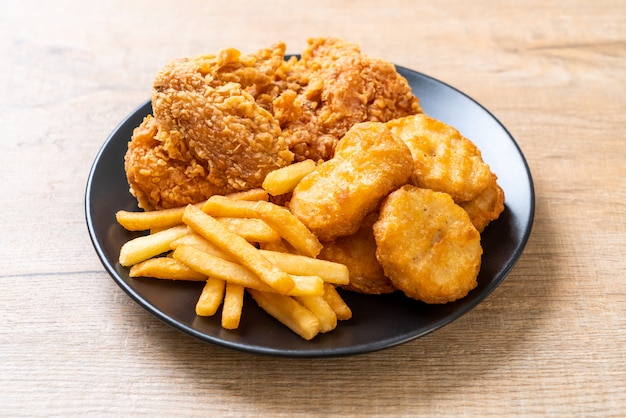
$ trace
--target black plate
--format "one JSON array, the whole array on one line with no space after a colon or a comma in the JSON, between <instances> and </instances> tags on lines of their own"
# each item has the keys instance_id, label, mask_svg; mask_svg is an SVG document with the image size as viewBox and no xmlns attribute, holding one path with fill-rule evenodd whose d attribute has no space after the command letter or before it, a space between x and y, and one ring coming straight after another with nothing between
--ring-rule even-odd
<instances>
[{"instance_id":1,"label":"black plate","mask_svg":"<svg viewBox=\"0 0 626 418\"><path fill-rule=\"evenodd\" d=\"M122 160L133 130L152 109L149 100L123 121L111 134L97 155L89 176L86 191L86 220L94 247L104 266L119 286L143 308L176 329L203 341L234 349L261 354L291 357L318 357L347 355L370 352L403 343L431 332L455 320L475 307L501 283L519 258L530 235L534 214L534 191L530 171L523 155L515 141L497 119L478 103L459 91L435 79L398 66L398 71L408 80L426 113L457 128L480 148L484 159L498 176L506 195L505 210L497 221L492 222L483 233L482 242L484 253L477 287L465 299L445 305L428 305L408 299L401 294L370 296L347 292L342 294L354 313L351 320L341 322L333 332L319 335L311 341L305 341L265 313L250 299L245 300L242 321L238 330L230 331L221 328L219 311L215 317L196 317L194 309L203 284L129 278L128 271L117 262L121 245L138 234L125 231L116 223L115 212L119 210L138 210L136 201L129 193Z\"/></svg>"}]
</instances>

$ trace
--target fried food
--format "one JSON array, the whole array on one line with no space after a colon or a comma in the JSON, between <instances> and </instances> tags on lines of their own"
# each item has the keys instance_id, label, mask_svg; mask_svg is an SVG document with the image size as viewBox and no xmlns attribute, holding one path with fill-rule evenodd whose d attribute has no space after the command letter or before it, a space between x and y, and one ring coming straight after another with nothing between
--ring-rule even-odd
<instances>
[{"instance_id":1,"label":"fried food","mask_svg":"<svg viewBox=\"0 0 626 418\"><path fill-rule=\"evenodd\" d=\"M171 157L161 141L157 140L159 126L155 119L149 115L143 121L140 126L135 129L125 156L125 169L131 193L137 199L139 207L146 210L177 207L202 201L207 197L225 190L210 182L207 177L207 169L197 161Z\"/></svg>"},{"instance_id":2,"label":"fried food","mask_svg":"<svg viewBox=\"0 0 626 418\"><path fill-rule=\"evenodd\" d=\"M488 224L492 221L498 218L504 209L504 201L505 197L502 188L498 185L496 175L492 173L492 179L488 186L473 199L469 201L458 203L468 214L472 223L481 234Z\"/></svg>"},{"instance_id":3,"label":"fried food","mask_svg":"<svg viewBox=\"0 0 626 418\"><path fill-rule=\"evenodd\" d=\"M482 249L480 242L480 234L472 224L467 213L447 194L409 185L405 185L388 196L381 206L380 217L373 227L377 246L377 257L394 286L410 297L427 303L440 304L454 301L467 295L477 284L477 277L481 263Z\"/></svg>"},{"instance_id":4,"label":"fried food","mask_svg":"<svg viewBox=\"0 0 626 418\"><path fill-rule=\"evenodd\" d=\"M268 173L296 161L329 159L334 155L336 142L356 123L366 121L385 121L421 112L418 99L414 96L408 83L389 62L365 56L356 45L332 38L311 39L301 58L284 61L286 44L280 42L252 54L242 54L234 48L226 48L216 54L174 59L155 76L152 93L153 117L149 116L133 134L125 159L125 168L131 192L137 199L140 207L146 210L178 207L204 200L213 195L220 195L260 187Z\"/></svg>"},{"instance_id":5,"label":"fried food","mask_svg":"<svg viewBox=\"0 0 626 418\"><path fill-rule=\"evenodd\" d=\"M378 212L373 212L366 216L356 233L350 236L337 238L334 242L325 244L318 258L341 264L346 266L349 272L349 283L343 286L344 289L366 294L382 294L391 293L396 290L384 273L383 269L376 257L376 244L373 232L373 225L378 219Z\"/></svg>"},{"instance_id":6,"label":"fried food","mask_svg":"<svg viewBox=\"0 0 626 418\"><path fill-rule=\"evenodd\" d=\"M411 183L419 187L447 193L458 203L471 200L487 187L491 180L491 172L489 167L483 160L479 149L468 139L462 136L458 130L425 114L420 114L390 121L386 124L393 134L402 139L410 149L414 160L414 170L411 176Z\"/></svg>"},{"instance_id":7,"label":"fried food","mask_svg":"<svg viewBox=\"0 0 626 418\"><path fill-rule=\"evenodd\" d=\"M263 106L269 106L270 90L276 89L272 82L273 75L283 61L285 45L280 43L254 54L242 55L235 48L224 49L217 54L172 60L155 77L152 95L154 118L133 136L127 153L125 166L132 193L137 197L139 206L147 210L174 207L197 202L216 194L223 194L260 187L266 174L273 170L291 164L293 157L281 133L279 122Z\"/></svg>"},{"instance_id":8,"label":"fried food","mask_svg":"<svg viewBox=\"0 0 626 418\"><path fill-rule=\"evenodd\" d=\"M273 101L273 114L279 121L290 150L296 154L296 161L311 159L315 161L329 159L333 156L335 145L355 123L369 121L385 122L395 118L422 112L418 101L405 78L398 74L394 65L385 61L367 56L361 52L359 46L334 38L311 38L300 59L290 58L275 75L282 93Z\"/></svg>"},{"instance_id":9,"label":"fried food","mask_svg":"<svg viewBox=\"0 0 626 418\"><path fill-rule=\"evenodd\" d=\"M322 163L296 186L288 208L323 242L329 242L339 237L355 234L366 215L375 210L386 195L407 182L412 171L413 163L410 151L402 142L394 138L383 123L371 122L358 123L350 129L337 145L334 157L330 160Z\"/></svg>"}]
</instances>

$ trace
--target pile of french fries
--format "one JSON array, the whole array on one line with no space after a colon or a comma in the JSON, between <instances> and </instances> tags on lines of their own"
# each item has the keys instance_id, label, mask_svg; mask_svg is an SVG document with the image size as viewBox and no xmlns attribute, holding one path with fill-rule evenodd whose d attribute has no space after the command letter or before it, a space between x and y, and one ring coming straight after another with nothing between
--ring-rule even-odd
<instances>
[{"instance_id":1,"label":"pile of french fries","mask_svg":"<svg viewBox=\"0 0 626 418\"><path fill-rule=\"evenodd\" d=\"M267 176L261 188L224 196L213 196L204 202L184 207L144 212L120 211L115 215L119 224L129 231L149 231L149 234L128 241L121 247L119 259L120 265L130 267L130 277L149 277L158 279L204 281L205 285L195 307L198 316L214 316L221 306L221 326L226 329L238 329L241 320L245 289L261 308L306 340L336 328L338 320L351 319L352 312L336 290L336 286L349 284L349 273L345 265L315 258L323 248L316 236L285 207L269 202L269 196L289 193L303 177L315 168L315 162L305 161L276 170Z\"/></svg>"}]
</instances>

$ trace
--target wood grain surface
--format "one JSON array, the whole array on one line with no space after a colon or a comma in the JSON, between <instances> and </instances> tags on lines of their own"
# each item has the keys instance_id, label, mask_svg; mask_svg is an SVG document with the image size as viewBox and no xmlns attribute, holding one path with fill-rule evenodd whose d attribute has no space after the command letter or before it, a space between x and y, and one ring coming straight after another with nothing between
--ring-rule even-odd
<instances>
[{"instance_id":1,"label":"wood grain surface","mask_svg":"<svg viewBox=\"0 0 626 418\"><path fill-rule=\"evenodd\" d=\"M3 0L0 4L0 296L0 416L493 416L622 417L626 410L626 44L626 2L613 0L530 1L351 1L345 0L295 1L57 1ZM359 44L364 52L430 75L452 85L479 101L507 127L525 154L535 182L536 211L533 231L523 256L504 283L473 311L428 336L389 349L364 355L326 359L283 359L246 354L198 342L163 324L132 301L108 276L94 251L85 225L84 198L88 172L99 148L118 123L148 97L154 75L170 58L212 52L229 45L248 53L278 40L286 41L289 52L300 52L309 37L337 36Z\"/></svg>"}]
</instances>

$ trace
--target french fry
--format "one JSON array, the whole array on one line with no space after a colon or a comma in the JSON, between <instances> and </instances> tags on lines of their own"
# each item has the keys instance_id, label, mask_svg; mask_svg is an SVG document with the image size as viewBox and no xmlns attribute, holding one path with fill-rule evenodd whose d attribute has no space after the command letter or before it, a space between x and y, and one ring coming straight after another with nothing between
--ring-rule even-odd
<instances>
[{"instance_id":1,"label":"french fry","mask_svg":"<svg viewBox=\"0 0 626 418\"><path fill-rule=\"evenodd\" d=\"M214 277L249 288L270 292L277 292L263 281L249 269L241 265L204 252L189 245L179 245L173 253L173 257L187 265L191 268L200 273L210 277ZM288 275L294 283L294 287L284 294L291 295L322 295L324 292L324 282L320 277L314 276L302 276Z\"/></svg>"},{"instance_id":2,"label":"french fry","mask_svg":"<svg viewBox=\"0 0 626 418\"><path fill-rule=\"evenodd\" d=\"M259 279L258 276L248 269L239 264L211 255L188 245L180 245L173 251L173 257L187 265L196 271L209 277L214 277L250 288L254 288L266 291L272 291L271 287Z\"/></svg>"},{"instance_id":3,"label":"french fry","mask_svg":"<svg viewBox=\"0 0 626 418\"><path fill-rule=\"evenodd\" d=\"M306 340L310 340L316 336L320 331L320 324L318 319L313 313L291 297L274 293L264 292L252 289L247 290L260 307L286 326Z\"/></svg>"},{"instance_id":4,"label":"french fry","mask_svg":"<svg viewBox=\"0 0 626 418\"><path fill-rule=\"evenodd\" d=\"M269 197L267 191L261 188L257 188L255 189L251 189L246 191L236 192L227 195L226 197L230 199L236 200L255 201L267 201Z\"/></svg>"},{"instance_id":5,"label":"french fry","mask_svg":"<svg viewBox=\"0 0 626 418\"><path fill-rule=\"evenodd\" d=\"M237 329L239 325L242 313L243 306L244 290L243 286L227 282L226 286L222 311L221 326L226 329Z\"/></svg>"},{"instance_id":6,"label":"french fry","mask_svg":"<svg viewBox=\"0 0 626 418\"><path fill-rule=\"evenodd\" d=\"M273 171L268 173L261 187L271 195L275 196L288 193L292 191L300 181L305 176L315 169L316 165L313 160L307 160L295 163Z\"/></svg>"},{"instance_id":7,"label":"french fry","mask_svg":"<svg viewBox=\"0 0 626 418\"><path fill-rule=\"evenodd\" d=\"M261 254L257 249L240 236L230 231L216 220L193 205L188 205L183 216L183 221L188 225L197 233L219 247L219 248L232 256L259 276L266 284L280 292L285 293L295 286L293 279L285 272L276 267L264 257Z\"/></svg>"},{"instance_id":8,"label":"french fry","mask_svg":"<svg viewBox=\"0 0 626 418\"><path fill-rule=\"evenodd\" d=\"M319 276L326 282L341 285L347 285L349 282L349 273L348 269L345 265L325 260L317 259L304 256L280 252L264 250L260 250L265 257L275 265L290 274L297 275L304 275Z\"/></svg>"},{"instance_id":9,"label":"french fry","mask_svg":"<svg viewBox=\"0 0 626 418\"><path fill-rule=\"evenodd\" d=\"M310 310L318 319L320 326L320 332L325 333L334 330L337 325L337 315L324 298L323 296L298 296L293 298L300 303L306 308Z\"/></svg>"},{"instance_id":10,"label":"french fry","mask_svg":"<svg viewBox=\"0 0 626 418\"><path fill-rule=\"evenodd\" d=\"M336 314L338 320L349 320L352 316L352 312L348 305L344 301L336 290L335 286L327 282L324 286L324 293L323 297L328 303Z\"/></svg>"},{"instance_id":11,"label":"french fry","mask_svg":"<svg viewBox=\"0 0 626 418\"><path fill-rule=\"evenodd\" d=\"M299 252L304 255L311 257L316 257L321 250L322 246L316 236L296 217L288 209L270 202L262 201L253 202L245 201L237 201L221 196L217 195L209 198L202 208L202 211L214 217L260 218L275 230L290 244Z\"/></svg>"},{"instance_id":12,"label":"french fry","mask_svg":"<svg viewBox=\"0 0 626 418\"><path fill-rule=\"evenodd\" d=\"M195 310L198 316L212 316L216 313L224 298L225 284L223 280L211 277L207 281L197 302Z\"/></svg>"},{"instance_id":13,"label":"french fry","mask_svg":"<svg viewBox=\"0 0 626 418\"><path fill-rule=\"evenodd\" d=\"M315 258L322 249L322 245L316 236L294 215L286 208L267 202L260 201L254 203L255 208L260 218L273 228L290 244L299 252L303 255Z\"/></svg>"},{"instance_id":14,"label":"french fry","mask_svg":"<svg viewBox=\"0 0 626 418\"><path fill-rule=\"evenodd\" d=\"M154 234L139 237L126 242L121 248L119 258L119 263L123 266L130 266L158 255L170 250L170 245L172 241L188 233L188 229L186 225L181 225L158 232Z\"/></svg>"},{"instance_id":15,"label":"french fry","mask_svg":"<svg viewBox=\"0 0 626 418\"><path fill-rule=\"evenodd\" d=\"M206 201L202 208L204 212L214 217L258 218L258 214L255 208L255 202L243 200L236 200L220 195L214 195Z\"/></svg>"},{"instance_id":16,"label":"french fry","mask_svg":"<svg viewBox=\"0 0 626 418\"><path fill-rule=\"evenodd\" d=\"M223 259L232 262L236 262L235 258L226 253L213 244L209 241L197 234L192 232L172 242L170 246L172 250L175 250L178 246L183 245L188 245L199 250L209 254Z\"/></svg>"},{"instance_id":17,"label":"french fry","mask_svg":"<svg viewBox=\"0 0 626 418\"><path fill-rule=\"evenodd\" d=\"M176 208L139 212L127 211L121 210L116 213L116 219L119 224L126 229L132 231L143 231L145 230L158 231L170 228L182 224L182 217L186 206ZM199 207L203 207L204 202L195 204Z\"/></svg>"},{"instance_id":18,"label":"french fry","mask_svg":"<svg viewBox=\"0 0 626 418\"><path fill-rule=\"evenodd\" d=\"M259 243L259 248L263 250L276 252L287 253L291 253L291 251L290 247L287 242L281 239L280 241L275 242Z\"/></svg>"},{"instance_id":19,"label":"french fry","mask_svg":"<svg viewBox=\"0 0 626 418\"><path fill-rule=\"evenodd\" d=\"M132 266L129 273L129 277L149 277L161 279L194 281L204 281L208 278L206 276L197 272L178 260L170 257L157 257L143 261Z\"/></svg>"},{"instance_id":20,"label":"french fry","mask_svg":"<svg viewBox=\"0 0 626 418\"><path fill-rule=\"evenodd\" d=\"M257 243L264 242L275 242L281 240L281 236L271 227L267 223L260 219L254 218L244 218L222 217L218 217L217 220L224 225L231 231L239 235L248 241Z\"/></svg>"},{"instance_id":21,"label":"french fry","mask_svg":"<svg viewBox=\"0 0 626 418\"><path fill-rule=\"evenodd\" d=\"M116 213L116 220L121 226L130 231L140 231L149 230L153 232L157 232L178 225L182 224L182 217L186 206L173 208L140 212L138 211L129 211L121 210ZM251 201L268 200L268 193L261 188L238 192L227 195L226 197L233 200L240 200ZM193 204L201 209L206 201Z\"/></svg>"},{"instance_id":22,"label":"french fry","mask_svg":"<svg viewBox=\"0 0 626 418\"><path fill-rule=\"evenodd\" d=\"M294 287L289 291L285 294L290 296L317 295L322 296L324 293L324 283L323 279L318 276L309 276L289 275L294 281Z\"/></svg>"}]
</instances>

